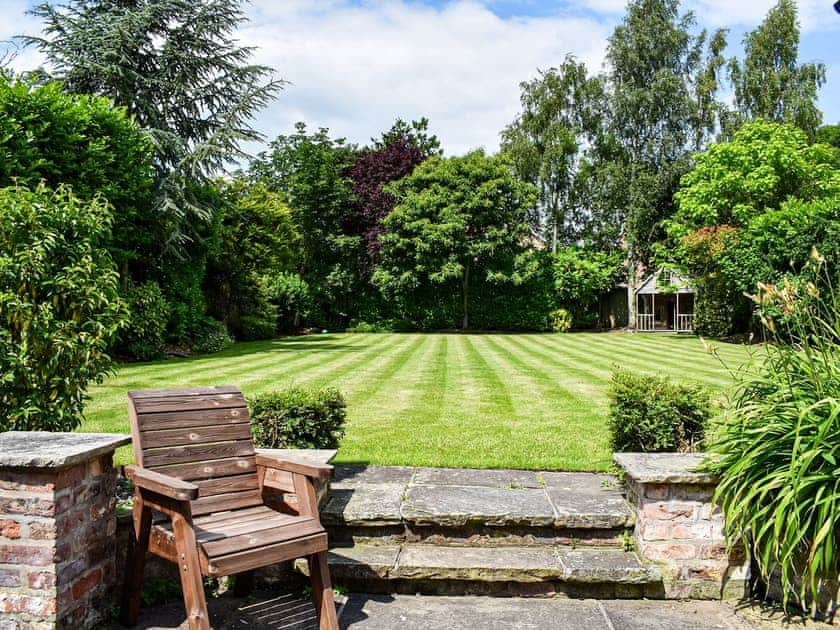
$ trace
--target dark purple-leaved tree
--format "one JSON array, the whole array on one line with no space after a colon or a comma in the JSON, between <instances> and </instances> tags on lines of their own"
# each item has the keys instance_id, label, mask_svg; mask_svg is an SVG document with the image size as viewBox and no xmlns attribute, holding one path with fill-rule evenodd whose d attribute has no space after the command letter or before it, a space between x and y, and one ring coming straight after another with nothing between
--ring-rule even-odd
<instances>
[{"instance_id":1,"label":"dark purple-leaved tree","mask_svg":"<svg viewBox=\"0 0 840 630\"><path fill-rule=\"evenodd\" d=\"M398 119L390 130L379 140L373 139L371 147L362 152L349 172L359 209L360 230L364 237L371 268L379 258L379 237L383 230L381 220L390 213L394 206L393 197L382 189L384 185L410 174L416 166L432 155L441 155L440 144L436 136L427 134L428 119L423 118L410 124Z\"/></svg>"}]
</instances>

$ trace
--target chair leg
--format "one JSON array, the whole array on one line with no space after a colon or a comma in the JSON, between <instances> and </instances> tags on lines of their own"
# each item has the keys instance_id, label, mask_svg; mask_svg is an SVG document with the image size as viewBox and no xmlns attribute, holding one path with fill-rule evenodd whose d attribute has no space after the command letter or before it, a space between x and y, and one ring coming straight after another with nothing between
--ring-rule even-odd
<instances>
[{"instance_id":1,"label":"chair leg","mask_svg":"<svg viewBox=\"0 0 840 630\"><path fill-rule=\"evenodd\" d=\"M134 527L128 537L128 543L125 574L122 596L120 621L124 626L132 627L137 624L139 613L141 597L141 588L146 555L149 547L151 520L152 515L150 508L144 508L141 498L136 495L134 510Z\"/></svg>"},{"instance_id":2,"label":"chair leg","mask_svg":"<svg viewBox=\"0 0 840 630\"><path fill-rule=\"evenodd\" d=\"M203 585L203 580L199 562L196 540L192 525L182 515L173 515L172 520L175 538L179 569L189 630L211 630Z\"/></svg>"},{"instance_id":3,"label":"chair leg","mask_svg":"<svg viewBox=\"0 0 840 630\"><path fill-rule=\"evenodd\" d=\"M311 555L307 558L308 562L314 602L317 611L319 623L319 630L338 630L338 622L336 614L335 605L327 560L327 552L321 552Z\"/></svg>"}]
</instances>

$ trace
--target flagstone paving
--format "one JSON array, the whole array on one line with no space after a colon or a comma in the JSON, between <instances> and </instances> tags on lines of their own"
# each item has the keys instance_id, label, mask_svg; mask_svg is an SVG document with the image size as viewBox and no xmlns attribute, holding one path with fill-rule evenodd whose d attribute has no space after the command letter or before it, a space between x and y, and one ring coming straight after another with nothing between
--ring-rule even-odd
<instances>
[{"instance_id":1,"label":"flagstone paving","mask_svg":"<svg viewBox=\"0 0 840 630\"><path fill-rule=\"evenodd\" d=\"M471 597L449 597L354 594L338 598L339 625L342 630L713 630L769 630L784 627L777 616L771 621L754 610L738 611L731 605L719 602L695 601L595 600ZM229 594L209 601L210 613L215 630L315 630L317 626L312 602L301 593L260 592L246 600ZM143 609L137 629L144 630L186 629L187 625L181 602ZM797 627L817 630L828 626L809 623ZM114 630L122 627L114 624Z\"/></svg>"}]
</instances>

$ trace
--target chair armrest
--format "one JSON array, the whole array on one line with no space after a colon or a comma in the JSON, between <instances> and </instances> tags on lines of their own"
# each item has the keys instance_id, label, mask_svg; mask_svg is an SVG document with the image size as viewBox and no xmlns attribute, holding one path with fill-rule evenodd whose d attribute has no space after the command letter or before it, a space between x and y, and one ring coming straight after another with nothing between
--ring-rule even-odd
<instances>
[{"instance_id":1,"label":"chair armrest","mask_svg":"<svg viewBox=\"0 0 840 630\"><path fill-rule=\"evenodd\" d=\"M126 465L124 468L126 477L130 479L138 487L178 501L186 501L195 500L199 494L199 488L196 484L189 482L134 465Z\"/></svg>"},{"instance_id":2,"label":"chair armrest","mask_svg":"<svg viewBox=\"0 0 840 630\"><path fill-rule=\"evenodd\" d=\"M257 453L256 460L257 465L300 474L313 478L322 479L326 479L332 476L333 466L320 464L316 464L280 457Z\"/></svg>"}]
</instances>

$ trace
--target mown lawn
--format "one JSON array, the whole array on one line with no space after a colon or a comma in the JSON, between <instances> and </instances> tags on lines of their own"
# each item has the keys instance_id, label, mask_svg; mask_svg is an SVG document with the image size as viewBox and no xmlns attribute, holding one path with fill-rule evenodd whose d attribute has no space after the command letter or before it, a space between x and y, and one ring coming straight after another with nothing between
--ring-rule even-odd
<instances>
[{"instance_id":1,"label":"mown lawn","mask_svg":"<svg viewBox=\"0 0 840 630\"><path fill-rule=\"evenodd\" d=\"M93 390L82 431L128 432L126 390L133 389L228 384L240 386L247 396L293 384L339 387L348 400L348 424L337 462L391 465L574 470L606 470L610 465L607 430L607 392L611 369L617 365L651 373L662 372L680 380L702 383L721 396L732 382L727 368L735 369L747 359L746 347L717 344L726 368L695 337L654 334L611 334L581 333L557 335L537 334L329 334L240 344L211 356L121 366L117 374ZM117 453L121 464L132 459L128 446Z\"/></svg>"}]
</instances>

